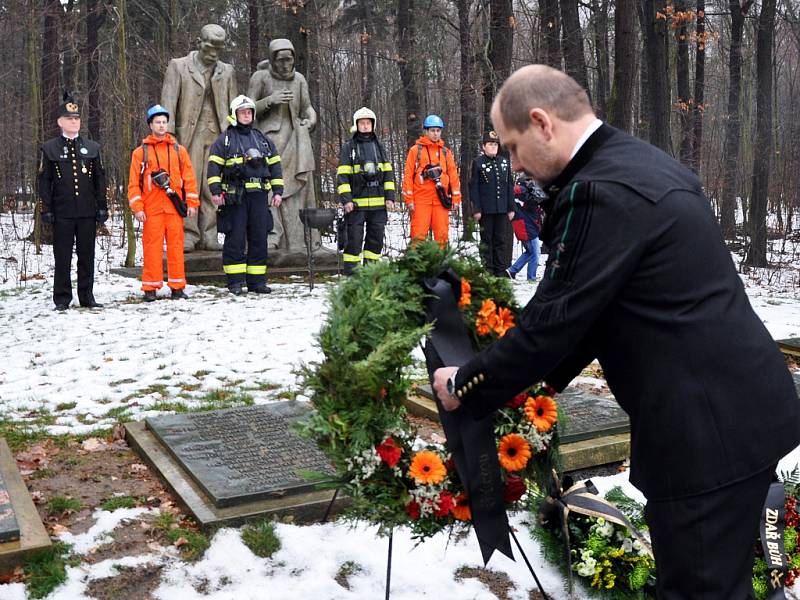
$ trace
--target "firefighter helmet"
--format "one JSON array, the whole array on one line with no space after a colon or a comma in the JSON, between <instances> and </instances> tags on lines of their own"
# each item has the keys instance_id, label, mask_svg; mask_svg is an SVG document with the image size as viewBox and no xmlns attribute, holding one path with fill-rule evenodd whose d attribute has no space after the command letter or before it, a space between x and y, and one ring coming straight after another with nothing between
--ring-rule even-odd
<instances>
[{"instance_id":1,"label":"firefighter helmet","mask_svg":"<svg viewBox=\"0 0 800 600\"><path fill-rule=\"evenodd\" d=\"M366 107L360 107L353 115L353 127L357 130L357 121L361 119L370 119L372 122L373 132L376 124L376 115L373 111Z\"/></svg>"},{"instance_id":2,"label":"firefighter helmet","mask_svg":"<svg viewBox=\"0 0 800 600\"><path fill-rule=\"evenodd\" d=\"M255 115L255 110L256 108L255 103L252 99L245 95L239 95L231 101L230 106L230 114L235 120L237 111L240 110L249 108L253 110L253 114Z\"/></svg>"}]
</instances>

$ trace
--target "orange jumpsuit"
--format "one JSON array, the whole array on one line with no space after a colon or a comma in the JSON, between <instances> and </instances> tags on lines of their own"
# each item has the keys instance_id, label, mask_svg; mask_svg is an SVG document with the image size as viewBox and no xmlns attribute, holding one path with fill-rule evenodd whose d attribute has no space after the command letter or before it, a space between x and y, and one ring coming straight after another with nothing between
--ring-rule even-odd
<instances>
[{"instance_id":1,"label":"orange jumpsuit","mask_svg":"<svg viewBox=\"0 0 800 600\"><path fill-rule=\"evenodd\" d=\"M183 220L164 190L151 182L151 173L162 168L170 174L170 186L179 193L184 189L187 207L199 207L200 203L193 167L187 150L182 146L177 146L175 139L169 132L160 140L152 134L143 139L143 144L148 144L147 161L141 188L140 179L144 148L140 146L133 151L129 175L128 200L132 213L144 211L146 218L143 229L143 252L142 291L159 290L163 285L163 248L165 237L167 244L167 258L168 286L172 289L183 289L186 285L184 266L184 227Z\"/></svg>"},{"instance_id":2,"label":"orange jumpsuit","mask_svg":"<svg viewBox=\"0 0 800 600\"><path fill-rule=\"evenodd\" d=\"M402 190L406 205L414 204L414 210L411 216L411 241L427 238L429 230L433 229L434 238L443 248L448 241L449 219L449 210L442 205L437 194L434 181L422 178L422 171L429 165L438 165L442 166L441 184L451 193L453 206L460 204L461 198L459 175L452 150L446 149L443 139L433 143L427 136L421 136L409 151L405 166Z\"/></svg>"}]
</instances>

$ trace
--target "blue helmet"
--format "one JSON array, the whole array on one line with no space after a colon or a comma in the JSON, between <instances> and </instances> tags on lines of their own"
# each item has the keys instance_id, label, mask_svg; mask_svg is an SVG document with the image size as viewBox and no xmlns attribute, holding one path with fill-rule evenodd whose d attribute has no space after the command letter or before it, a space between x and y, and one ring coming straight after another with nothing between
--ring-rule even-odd
<instances>
[{"instance_id":1,"label":"blue helmet","mask_svg":"<svg viewBox=\"0 0 800 600\"><path fill-rule=\"evenodd\" d=\"M169 121L170 116L169 112L166 108L159 104L155 104L147 110L147 123L149 124L155 116L160 115L165 115Z\"/></svg>"},{"instance_id":2,"label":"blue helmet","mask_svg":"<svg viewBox=\"0 0 800 600\"><path fill-rule=\"evenodd\" d=\"M444 123L442 119L438 115L432 114L426 117L423 123L423 129L434 128L444 128Z\"/></svg>"}]
</instances>

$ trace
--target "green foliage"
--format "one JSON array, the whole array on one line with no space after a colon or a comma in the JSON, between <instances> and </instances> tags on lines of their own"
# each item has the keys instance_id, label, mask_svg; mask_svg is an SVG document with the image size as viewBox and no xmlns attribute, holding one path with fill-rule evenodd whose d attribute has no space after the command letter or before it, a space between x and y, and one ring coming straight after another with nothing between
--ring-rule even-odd
<instances>
[{"instance_id":1,"label":"green foliage","mask_svg":"<svg viewBox=\"0 0 800 600\"><path fill-rule=\"evenodd\" d=\"M47 502L47 511L49 515L57 515L69 511L78 511L83 506L79 500L70 497L60 496L54 496Z\"/></svg>"},{"instance_id":2,"label":"green foliage","mask_svg":"<svg viewBox=\"0 0 800 600\"><path fill-rule=\"evenodd\" d=\"M281 543L276 533L274 522L265 519L257 523L246 525L242 531L242 539L246 546L257 556L264 558L269 558L280 549Z\"/></svg>"},{"instance_id":3,"label":"green foliage","mask_svg":"<svg viewBox=\"0 0 800 600\"><path fill-rule=\"evenodd\" d=\"M625 494L620 486L613 486L605 495L605 499L615 505L631 522L639 530L647 529L647 525L644 518L644 511L642 505Z\"/></svg>"},{"instance_id":4,"label":"green foliage","mask_svg":"<svg viewBox=\"0 0 800 600\"><path fill-rule=\"evenodd\" d=\"M210 544L208 539L204 534L184 528L175 528L167 531L166 536L169 542L174 544L182 538L187 542L181 545L180 549L184 558L190 561L195 561L202 557L204 553L208 548Z\"/></svg>"},{"instance_id":5,"label":"green foliage","mask_svg":"<svg viewBox=\"0 0 800 600\"><path fill-rule=\"evenodd\" d=\"M71 546L62 542L54 542L50 547L39 551L30 556L23 564L26 580L27 591L30 598L42 598L48 595L66 580L65 566L74 566L80 563L80 559L71 556Z\"/></svg>"},{"instance_id":6,"label":"green foliage","mask_svg":"<svg viewBox=\"0 0 800 600\"><path fill-rule=\"evenodd\" d=\"M130 496L115 496L107 499L101 503L100 508L107 511L113 511L122 508L133 508L138 504L138 499Z\"/></svg>"},{"instance_id":7,"label":"green foliage","mask_svg":"<svg viewBox=\"0 0 800 600\"><path fill-rule=\"evenodd\" d=\"M174 514L168 511L162 511L156 518L153 522L153 528L157 530L167 530L171 529L175 525L176 521Z\"/></svg>"}]
</instances>

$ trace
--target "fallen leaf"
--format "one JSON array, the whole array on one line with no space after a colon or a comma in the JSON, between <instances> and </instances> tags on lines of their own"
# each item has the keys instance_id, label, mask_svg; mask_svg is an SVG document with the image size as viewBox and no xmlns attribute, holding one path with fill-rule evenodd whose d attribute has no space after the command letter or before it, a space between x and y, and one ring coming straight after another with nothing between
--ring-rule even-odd
<instances>
[{"instance_id":1,"label":"fallen leaf","mask_svg":"<svg viewBox=\"0 0 800 600\"><path fill-rule=\"evenodd\" d=\"M81 447L84 451L91 452L95 452L100 451L106 449L107 445L104 441L97 438L88 438L82 442Z\"/></svg>"},{"instance_id":2,"label":"fallen leaf","mask_svg":"<svg viewBox=\"0 0 800 600\"><path fill-rule=\"evenodd\" d=\"M58 536L62 535L69 532L67 527L58 523L56 523L51 526L51 531L53 535Z\"/></svg>"},{"instance_id":3,"label":"fallen leaf","mask_svg":"<svg viewBox=\"0 0 800 600\"><path fill-rule=\"evenodd\" d=\"M143 464L139 463L134 463L129 466L129 470L133 473L137 473L147 471L147 466Z\"/></svg>"},{"instance_id":4,"label":"fallen leaf","mask_svg":"<svg viewBox=\"0 0 800 600\"><path fill-rule=\"evenodd\" d=\"M35 504L42 504L45 502L45 498L44 494L40 491L36 490L30 492L31 499L32 499Z\"/></svg>"},{"instance_id":5,"label":"fallen leaf","mask_svg":"<svg viewBox=\"0 0 800 600\"><path fill-rule=\"evenodd\" d=\"M163 547L160 543L156 542L151 542L147 544L147 547L151 550L155 552L159 552L163 551Z\"/></svg>"},{"instance_id":6,"label":"fallen leaf","mask_svg":"<svg viewBox=\"0 0 800 600\"><path fill-rule=\"evenodd\" d=\"M174 542L174 546L178 548L188 544L189 543L187 539L185 537L181 536Z\"/></svg>"}]
</instances>

